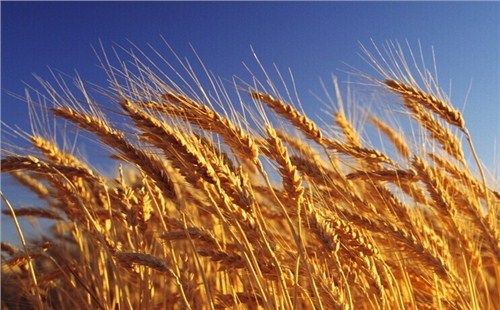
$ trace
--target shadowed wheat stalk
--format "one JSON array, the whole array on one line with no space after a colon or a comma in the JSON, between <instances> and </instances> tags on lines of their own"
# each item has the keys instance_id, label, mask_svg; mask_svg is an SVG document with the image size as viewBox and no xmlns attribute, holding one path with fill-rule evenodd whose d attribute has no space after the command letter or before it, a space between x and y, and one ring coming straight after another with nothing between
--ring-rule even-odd
<instances>
[{"instance_id":1,"label":"shadowed wheat stalk","mask_svg":"<svg viewBox=\"0 0 500 310\"><path fill-rule=\"evenodd\" d=\"M373 82L378 91L397 101L419 127L418 136L439 146L431 152L405 133L405 127L386 120L411 121L403 116L349 114L372 123L384 143L375 143L343 110L358 103L352 100L344 106L336 79L333 86L340 108L331 117L332 127L323 127L299 110L283 81L286 98L265 77L271 92L252 75L253 84L227 86L208 73L209 85L204 85L189 64L180 64L185 73L181 86L160 69L160 65L130 53L131 65L117 58L117 68L105 54L100 58L111 85L97 90L96 97L115 103L114 108L101 109L105 103L97 102L79 79L75 80L80 96L58 78L59 90L42 81L47 94L40 103L27 99L34 114L41 113L33 132L19 133L36 151L4 144L1 171L37 196L32 206L20 205L1 194L9 209L1 212L18 223L18 218L43 219L54 223L44 236L27 242L19 225L22 248L2 241L2 309L331 309L494 309L500 302L500 241L499 218L500 193L479 165L479 180L466 160L471 152L479 164L462 114L451 105L433 78L417 66L418 77L413 77L400 46L388 42L386 56L375 45L373 53L363 47L367 59L381 76L362 76ZM50 117L78 129L109 153L111 173L101 170L95 158L83 160L57 142L40 120ZM464 149L460 141L464 136L470 145Z\"/></svg>"}]
</instances>

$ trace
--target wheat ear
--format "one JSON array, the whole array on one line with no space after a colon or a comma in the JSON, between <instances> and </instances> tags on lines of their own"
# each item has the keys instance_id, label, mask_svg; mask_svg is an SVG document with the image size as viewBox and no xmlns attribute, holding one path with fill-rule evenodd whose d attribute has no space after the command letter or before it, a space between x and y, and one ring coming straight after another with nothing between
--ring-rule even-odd
<instances>
[{"instance_id":1,"label":"wheat ear","mask_svg":"<svg viewBox=\"0 0 500 310\"><path fill-rule=\"evenodd\" d=\"M58 107L53 109L53 113L57 116L77 124L84 129L98 136L105 144L118 150L122 156L139 167L155 181L157 186L162 190L166 197L172 199L176 197L176 190L170 178L165 172L164 166L161 161L152 155L140 150L127 141L123 134L119 131L111 128L103 121L92 116L77 112L71 108L65 107Z\"/></svg>"},{"instance_id":2,"label":"wheat ear","mask_svg":"<svg viewBox=\"0 0 500 310\"><path fill-rule=\"evenodd\" d=\"M73 176L82 177L88 180L95 181L99 181L99 178L94 175L91 171L77 167L73 167L62 165L53 164L45 162L35 157L31 156L8 156L1 160L1 171L5 173L6 172L11 172L21 170L26 170L34 172L45 173L51 174L57 171L69 177Z\"/></svg>"},{"instance_id":3,"label":"wheat ear","mask_svg":"<svg viewBox=\"0 0 500 310\"><path fill-rule=\"evenodd\" d=\"M376 117L371 116L367 118L371 122L382 132L390 139L398 152L405 158L407 159L411 156L411 152L408 146L403 137L399 134L396 131Z\"/></svg>"},{"instance_id":4,"label":"wheat ear","mask_svg":"<svg viewBox=\"0 0 500 310\"><path fill-rule=\"evenodd\" d=\"M413 86L409 85L393 80L388 79L384 82L389 88L389 89L403 96L403 97L417 102L428 109L437 114L447 122L452 125L456 126L461 129L465 128L465 122L460 112L452 107L447 103Z\"/></svg>"},{"instance_id":5,"label":"wheat ear","mask_svg":"<svg viewBox=\"0 0 500 310\"><path fill-rule=\"evenodd\" d=\"M19 208L15 209L15 214L17 217L26 216L31 216L41 218L51 219L58 220L62 220L62 217L56 212L52 210L37 208L27 207L23 207L25 208ZM1 213L8 215L12 215L9 210L5 210Z\"/></svg>"},{"instance_id":6,"label":"wheat ear","mask_svg":"<svg viewBox=\"0 0 500 310\"><path fill-rule=\"evenodd\" d=\"M151 139L150 139L155 146L163 150L165 154L173 153L169 158L177 158L178 161L188 163L188 172L193 170L207 182L214 186L229 211L240 216L243 221L253 227L255 224L253 217L245 209L236 208L223 186L221 180L212 166L197 150L180 135L173 130L166 124L161 122L144 112L138 109L128 100L124 100L121 105L129 114L139 128L143 129ZM250 211L250 205L245 203L243 207Z\"/></svg>"},{"instance_id":7,"label":"wheat ear","mask_svg":"<svg viewBox=\"0 0 500 310\"><path fill-rule=\"evenodd\" d=\"M437 121L435 119L432 114L426 111L416 102L410 99L405 98L404 102L406 107L410 110L417 121L430 133L431 137L437 141L447 153L459 160L460 162L464 163L464 157L460 142L456 136L447 128L443 126Z\"/></svg>"},{"instance_id":8,"label":"wheat ear","mask_svg":"<svg viewBox=\"0 0 500 310\"><path fill-rule=\"evenodd\" d=\"M178 94L169 93L163 95L163 98L169 102L181 104L183 109L177 109L176 112L170 111L169 115L174 115L186 120L192 124L206 130L212 131L223 137L225 141L231 148L235 154L241 158L247 158L258 165L258 149L252 137L245 132L242 127L236 125L230 120L222 116L214 110L210 109L207 105L201 104L185 96Z\"/></svg>"},{"instance_id":9,"label":"wheat ear","mask_svg":"<svg viewBox=\"0 0 500 310\"><path fill-rule=\"evenodd\" d=\"M415 101L438 115L450 124L458 127L464 133L472 152L472 154L480 172L484 187L487 188L487 184L483 169L476 152L469 131L465 126L465 122L460 112L455 109L445 102L415 87L393 80L387 79L384 83L393 91L402 95L405 100ZM462 156L457 158L463 162L463 156L460 151L456 154ZM486 202L489 208L490 202L487 197ZM450 137L445 130L445 136ZM486 196L488 196L488 192L486 192ZM432 125L431 128L436 126Z\"/></svg>"},{"instance_id":10,"label":"wheat ear","mask_svg":"<svg viewBox=\"0 0 500 310\"><path fill-rule=\"evenodd\" d=\"M12 171L10 174L20 183L28 188L33 192L40 198L44 199L48 198L50 194L49 190L44 184L40 182L35 178L28 174L20 171Z\"/></svg>"},{"instance_id":11,"label":"wheat ear","mask_svg":"<svg viewBox=\"0 0 500 310\"><path fill-rule=\"evenodd\" d=\"M279 170L283 179L283 186L290 199L300 205L302 203L303 199L304 188L302 186L302 180L296 168L290 160L287 149L283 146L282 142L278 137L274 128L267 126L266 129L268 136L267 140L271 151L269 152L279 165Z\"/></svg>"},{"instance_id":12,"label":"wheat ear","mask_svg":"<svg viewBox=\"0 0 500 310\"><path fill-rule=\"evenodd\" d=\"M304 135L308 138L327 148L361 159L373 162L385 162L393 165L393 161L381 152L354 145L341 143L330 139L324 138L318 126L311 120L296 110L293 106L271 96L271 95L258 92L250 92L250 94L253 98L266 104L278 114L287 119L296 127L301 130Z\"/></svg>"},{"instance_id":13,"label":"wheat ear","mask_svg":"<svg viewBox=\"0 0 500 310\"><path fill-rule=\"evenodd\" d=\"M289 120L292 124L303 132L305 136L314 141L321 143L322 134L316 124L294 108L294 107L282 101L271 96L271 95L259 92L250 92L251 97L264 103L276 112L276 113Z\"/></svg>"},{"instance_id":14,"label":"wheat ear","mask_svg":"<svg viewBox=\"0 0 500 310\"><path fill-rule=\"evenodd\" d=\"M12 256L19 252L19 249L15 246L10 243L6 242L0 242L1 247L1 251L6 253L11 256Z\"/></svg>"},{"instance_id":15,"label":"wheat ear","mask_svg":"<svg viewBox=\"0 0 500 310\"><path fill-rule=\"evenodd\" d=\"M337 124L341 129L345 137L346 137L347 143L353 146L360 147L361 145L361 138L358 133L354 128L352 123L348 120L343 112L339 112L334 114L334 118Z\"/></svg>"}]
</instances>

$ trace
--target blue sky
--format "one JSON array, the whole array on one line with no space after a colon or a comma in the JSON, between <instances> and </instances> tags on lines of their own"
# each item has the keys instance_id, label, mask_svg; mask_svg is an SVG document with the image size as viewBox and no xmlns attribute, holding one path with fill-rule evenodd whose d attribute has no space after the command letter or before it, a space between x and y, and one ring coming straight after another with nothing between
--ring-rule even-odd
<instances>
[{"instance_id":1,"label":"blue sky","mask_svg":"<svg viewBox=\"0 0 500 310\"><path fill-rule=\"evenodd\" d=\"M228 2L7 2L1 2L2 121L28 130L27 109L26 105L9 97L6 91L22 94L26 83L38 88L33 73L50 80L49 67L73 75L76 70L84 80L103 85L105 76L91 47L99 47L99 39L108 50L115 44L130 46L127 39L146 51L148 43L169 55L160 36L165 38L179 55L195 60L189 44L193 45L207 67L222 78L230 79L234 75L246 75L242 62L255 66L250 46L269 69L274 62L284 71L290 66L307 112L319 113L320 103L310 99L309 91L322 94L319 78L328 81L333 73L342 81L348 78L342 70L348 69L346 63L360 69L370 69L359 57L359 42L369 45L371 39L380 44L387 40L409 41L414 47L419 39L428 58L431 46L435 49L440 81L445 89L452 83L452 97L455 106L462 108L469 85L473 85L463 114L481 157L490 167L499 161L500 111L500 2L379 2Z\"/></svg>"}]
</instances>

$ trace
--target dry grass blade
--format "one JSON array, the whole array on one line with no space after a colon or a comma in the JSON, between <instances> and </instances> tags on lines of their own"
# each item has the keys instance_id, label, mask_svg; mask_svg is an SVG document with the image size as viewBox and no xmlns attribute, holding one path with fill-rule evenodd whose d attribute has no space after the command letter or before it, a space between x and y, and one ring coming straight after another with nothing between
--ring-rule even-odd
<instances>
[{"instance_id":1,"label":"dry grass blade","mask_svg":"<svg viewBox=\"0 0 500 310\"><path fill-rule=\"evenodd\" d=\"M30 273L29 286L30 286L29 290L33 292L33 295L35 298L33 305L39 306L40 310L43 306L43 302L41 296L40 289L38 285L37 277L35 272L34 263L31 256L30 257L31 253L28 249L24 234L16 217L14 209L9 201L1 191L0 194L2 199L7 206L12 215L16 228L18 234L21 241L23 247L24 253L19 253L19 256L16 256L10 259L16 262L16 259L20 257L24 257L28 266Z\"/></svg>"}]
</instances>

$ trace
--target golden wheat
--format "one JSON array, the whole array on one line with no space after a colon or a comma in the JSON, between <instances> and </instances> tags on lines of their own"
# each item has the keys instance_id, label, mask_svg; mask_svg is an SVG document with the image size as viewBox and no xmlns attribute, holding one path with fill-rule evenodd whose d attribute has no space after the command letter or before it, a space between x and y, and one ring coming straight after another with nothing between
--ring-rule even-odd
<instances>
[{"instance_id":1,"label":"golden wheat","mask_svg":"<svg viewBox=\"0 0 500 310\"><path fill-rule=\"evenodd\" d=\"M349 115L359 119L347 119L342 105L333 116L335 129L320 127L291 102L285 102L275 89L272 93L236 87L235 94L248 111L238 111L226 89L214 80L210 87L199 84L182 86L158 78L163 72L154 73L147 65L134 57L135 68L107 66L106 71L113 85L104 92L111 99L124 123L113 122L90 100L79 101L63 82L59 94L47 83L43 83L55 106L50 110L56 119L70 123L92 135L109 154L115 174L95 168L90 158L85 160L59 146L47 131L21 134L36 150L3 147L7 155L2 158L1 170L38 197L34 207L13 203L2 195L9 210L1 211L18 225L17 217L42 218L54 223L44 238L33 238L28 245L19 227L22 248L2 241L2 309L452 309L494 309L500 302L500 241L498 188L486 179L481 165L479 179L465 160L468 150L475 154L462 114L440 95L414 83L414 78L389 75L398 71L376 66L383 77L369 77L379 89L398 99L420 126L413 136L438 144L443 152L429 149L403 132L402 126L390 127L381 115ZM380 131L382 144L365 140L366 133L360 125L367 119ZM394 145L395 157L383 147L384 142ZM463 149L460 135L465 135L471 149ZM334 84L339 103L343 104L338 84ZM335 132L341 132L346 141L337 140ZM81 82L82 95L89 96ZM449 125L459 128L456 136ZM194 89L200 89L204 95L197 95ZM224 113L218 110L225 102Z\"/></svg>"}]
</instances>

